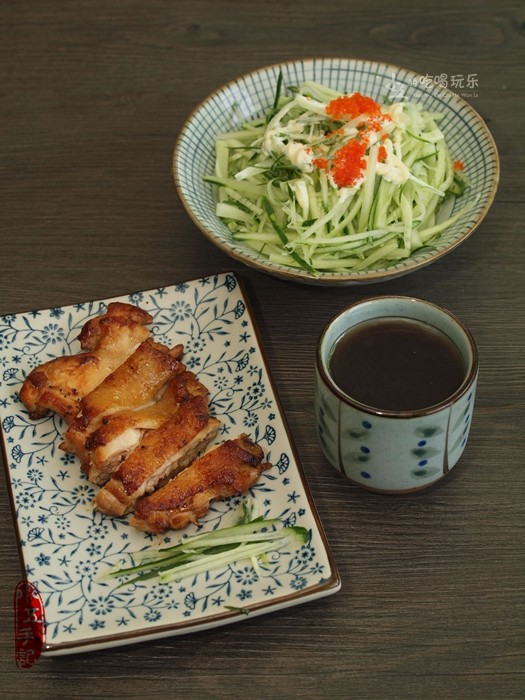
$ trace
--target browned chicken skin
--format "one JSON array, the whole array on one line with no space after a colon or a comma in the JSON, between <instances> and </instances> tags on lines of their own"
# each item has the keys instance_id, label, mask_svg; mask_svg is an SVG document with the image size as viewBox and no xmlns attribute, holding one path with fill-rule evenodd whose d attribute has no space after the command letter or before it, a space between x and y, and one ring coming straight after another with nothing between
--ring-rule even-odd
<instances>
[{"instance_id":1,"label":"browned chicken skin","mask_svg":"<svg viewBox=\"0 0 525 700\"><path fill-rule=\"evenodd\" d=\"M146 433L137 448L121 463L108 482L97 494L95 500L95 507L100 511L110 515L121 516L129 512L133 507L137 499L156 488L160 483L191 463L197 455L216 436L220 422L209 415L206 398L202 396L195 396L183 402L177 412L157 429Z\"/></svg>"},{"instance_id":2,"label":"browned chicken skin","mask_svg":"<svg viewBox=\"0 0 525 700\"><path fill-rule=\"evenodd\" d=\"M222 499L244 492L256 483L262 471L270 467L269 463L262 463L263 455L262 449L244 434L233 440L229 440L217 447L211 449L165 485L150 495L139 499L135 505L135 514L131 521L132 525L140 529L152 532L162 532L168 529L181 529L190 523L194 523L208 511L212 500Z\"/></svg>"},{"instance_id":3,"label":"browned chicken skin","mask_svg":"<svg viewBox=\"0 0 525 700\"><path fill-rule=\"evenodd\" d=\"M132 354L140 343L148 337L150 331L144 326L153 322L150 314L132 305L116 302L108 305L107 312L88 321L81 330L79 339L83 352L76 355L58 357L33 369L26 378L20 392L20 399L26 407L32 419L39 419L52 410L70 423L78 414L81 400Z\"/></svg>"}]
</instances>

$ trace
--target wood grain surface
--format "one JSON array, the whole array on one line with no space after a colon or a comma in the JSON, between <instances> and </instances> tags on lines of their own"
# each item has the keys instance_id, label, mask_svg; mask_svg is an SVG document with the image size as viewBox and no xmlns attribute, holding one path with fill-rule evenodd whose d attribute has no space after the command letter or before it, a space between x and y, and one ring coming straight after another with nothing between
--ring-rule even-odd
<instances>
[{"instance_id":1,"label":"wood grain surface","mask_svg":"<svg viewBox=\"0 0 525 700\"><path fill-rule=\"evenodd\" d=\"M0 562L0 698L28 698L293 698L416 699L524 698L524 386L525 324L524 183L525 5L518 1L347 1L133 0L6 0L0 4L0 177L2 217L0 227L0 314L58 306L171 284L233 269L245 282L277 389L343 581L342 589L334 596L223 628L100 652L40 660L30 671L15 668L12 594L21 574L5 479L2 472ZM180 126L197 103L223 82L263 65L309 56L349 56L394 63L426 75L477 75L477 91L467 99L486 121L498 145L502 171L497 199L479 230L447 258L405 277L372 286L323 289L297 285L251 271L214 248L191 223L176 195L170 175L172 151ZM469 325L480 351L481 373L472 434L461 462L443 482L428 491L404 497L373 496L346 483L323 459L313 431L313 365L316 340L327 319L351 301L382 293L410 294L447 306Z\"/></svg>"}]
</instances>

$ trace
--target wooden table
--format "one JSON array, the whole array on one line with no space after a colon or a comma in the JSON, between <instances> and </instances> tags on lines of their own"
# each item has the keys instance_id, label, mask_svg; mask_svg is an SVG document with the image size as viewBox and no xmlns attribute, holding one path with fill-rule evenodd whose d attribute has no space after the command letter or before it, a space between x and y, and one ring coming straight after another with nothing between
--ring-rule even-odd
<instances>
[{"instance_id":1,"label":"wooden table","mask_svg":"<svg viewBox=\"0 0 525 700\"><path fill-rule=\"evenodd\" d=\"M5 529L0 543L0 696L6 698L148 697L223 698L458 698L516 698L524 696L523 533L524 476L523 365L525 332L523 219L524 6L518 0L426 3L267 0L263 3L216 0L94 0L90 2L28 0L0 5L1 258L0 314L59 306L172 284L231 269L246 283L273 376L344 585L336 595L226 627L99 652L41 660L30 670L18 670L14 661L13 592L21 574L6 488L0 491L0 509ZM361 57L409 67L423 75L474 76L476 84L467 99L487 122L499 147L503 175L495 203L479 230L457 250L434 265L397 280L372 286L323 289L292 284L252 271L215 249L189 220L176 196L169 172L175 136L192 108L214 88L242 73L270 63L312 55ZM323 459L312 428L313 360L316 340L327 319L344 306L369 294L415 294L450 308L468 324L479 345L481 370L476 412L469 443L460 464L449 477L431 490L401 498L368 494L346 483Z\"/></svg>"}]
</instances>

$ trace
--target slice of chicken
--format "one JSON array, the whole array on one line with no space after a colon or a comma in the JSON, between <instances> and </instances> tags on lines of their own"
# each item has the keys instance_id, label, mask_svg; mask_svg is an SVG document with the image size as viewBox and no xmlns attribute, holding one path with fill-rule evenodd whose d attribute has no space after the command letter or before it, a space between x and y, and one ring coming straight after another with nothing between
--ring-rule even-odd
<instances>
[{"instance_id":1,"label":"slice of chicken","mask_svg":"<svg viewBox=\"0 0 525 700\"><path fill-rule=\"evenodd\" d=\"M88 321L83 327L78 337L81 347L85 352L74 355L66 355L47 362L34 369L27 375L20 392L20 399L26 407L32 419L42 418L50 411L57 413L69 424L76 417L80 409L80 401L130 356L149 335L149 330L144 326L153 322L150 314L133 305L116 302L108 305L107 312Z\"/></svg>"},{"instance_id":2,"label":"slice of chicken","mask_svg":"<svg viewBox=\"0 0 525 700\"><path fill-rule=\"evenodd\" d=\"M134 410L148 406L155 402L167 382L174 376L184 371L185 367L178 361L182 354L183 346L179 345L171 349L150 339L146 339L125 362L118 367L87 395L80 402L80 413L70 425L65 434L61 449L77 454L83 464L89 460L86 448L86 440L101 424L104 418L113 414L128 410Z\"/></svg>"},{"instance_id":3,"label":"slice of chicken","mask_svg":"<svg viewBox=\"0 0 525 700\"><path fill-rule=\"evenodd\" d=\"M201 450L216 436L220 422L209 415L206 397L197 396L184 401L173 417L161 425L158 429L146 432L138 447L119 466L105 486L95 496L95 508L104 513L115 516L122 516L130 511L138 498L154 490L160 483L169 478L192 462Z\"/></svg>"},{"instance_id":4,"label":"slice of chicken","mask_svg":"<svg viewBox=\"0 0 525 700\"><path fill-rule=\"evenodd\" d=\"M122 461L136 448L146 431L155 430L174 415L183 401L193 396L208 396L208 390L191 371L185 370L170 380L161 398L155 403L144 408L125 411L105 417L100 426L86 439L84 459L81 467L88 475L89 480L99 485L103 485Z\"/></svg>"},{"instance_id":5,"label":"slice of chicken","mask_svg":"<svg viewBox=\"0 0 525 700\"><path fill-rule=\"evenodd\" d=\"M271 467L270 463L262 463L263 449L243 434L234 440L229 440L215 448L209 450L165 485L150 495L139 499L135 506L135 511L131 524L139 529L152 532L162 532L168 529L182 529L191 523L198 524L198 519L208 512L212 500L222 499L245 492L256 483L262 471Z\"/></svg>"}]
</instances>

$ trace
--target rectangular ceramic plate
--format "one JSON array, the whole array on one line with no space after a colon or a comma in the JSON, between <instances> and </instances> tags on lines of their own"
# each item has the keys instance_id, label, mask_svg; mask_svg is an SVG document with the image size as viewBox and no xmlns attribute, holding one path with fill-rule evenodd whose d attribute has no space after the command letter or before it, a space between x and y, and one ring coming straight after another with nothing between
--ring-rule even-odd
<instances>
[{"instance_id":1,"label":"rectangular ceramic plate","mask_svg":"<svg viewBox=\"0 0 525 700\"><path fill-rule=\"evenodd\" d=\"M0 413L7 481L26 579L38 589L44 604L46 625L45 654L61 654L98 649L205 629L276 610L331 594L340 589L340 580L263 355L252 313L238 279L232 273L223 274L112 299L0 317ZM117 587L117 582L98 580L117 560L145 547L178 543L183 533L175 532L155 536L135 530L125 519L115 519L93 511L92 501L97 489L81 473L77 459L59 449L65 426L55 414L33 422L17 397L22 382L31 369L59 355L80 352L77 336L87 319L104 312L108 301L133 302L153 315L152 338L167 345L184 344L184 362L210 390L210 411L222 421L217 443L245 432L263 447L266 459L273 464L249 493L214 505L202 522L204 530L231 524L233 509L245 498L254 501L260 513L309 530L311 541L296 551L271 555L258 577L248 560L174 583L161 585L152 580L135 587ZM192 526L184 531L191 536L196 530Z\"/></svg>"}]
</instances>

